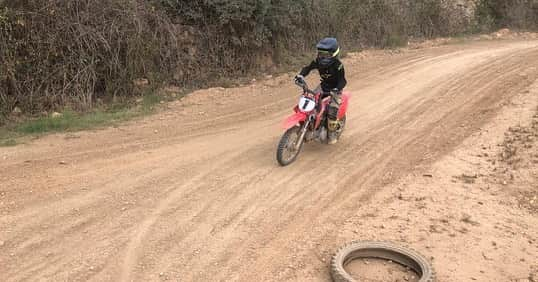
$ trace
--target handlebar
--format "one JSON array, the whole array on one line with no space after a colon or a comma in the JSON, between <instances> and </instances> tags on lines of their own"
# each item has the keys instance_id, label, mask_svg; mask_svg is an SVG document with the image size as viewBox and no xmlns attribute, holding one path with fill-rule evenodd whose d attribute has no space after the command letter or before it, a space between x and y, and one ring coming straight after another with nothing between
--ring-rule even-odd
<instances>
[{"instance_id":1,"label":"handlebar","mask_svg":"<svg viewBox=\"0 0 538 282\"><path fill-rule=\"evenodd\" d=\"M319 94L313 90L309 89L308 85L306 81L302 80L303 81L296 81L295 84L303 89L304 93L306 93L314 95ZM330 91L329 93L332 97L335 93L333 91Z\"/></svg>"},{"instance_id":2,"label":"handlebar","mask_svg":"<svg viewBox=\"0 0 538 282\"><path fill-rule=\"evenodd\" d=\"M316 95L317 93L309 88L307 82L303 80L304 81L295 81L296 85L302 88L304 92L309 94Z\"/></svg>"}]
</instances>

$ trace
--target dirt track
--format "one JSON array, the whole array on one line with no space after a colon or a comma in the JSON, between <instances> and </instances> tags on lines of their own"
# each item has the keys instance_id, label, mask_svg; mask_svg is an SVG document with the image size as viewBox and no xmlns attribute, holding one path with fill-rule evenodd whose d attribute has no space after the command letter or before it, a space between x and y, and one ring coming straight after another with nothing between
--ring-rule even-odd
<instances>
[{"instance_id":1,"label":"dirt track","mask_svg":"<svg viewBox=\"0 0 538 282\"><path fill-rule=\"evenodd\" d=\"M432 257L441 281L506 281L525 277L538 259L536 217L516 209L514 217L502 222L507 230L527 231L527 241L510 242L510 233L491 234L489 219L513 213L509 206L489 206L491 214L479 225L453 236L450 230L435 232L429 219L469 209L465 197L447 190L409 190L435 200L431 208L395 202L394 196L408 193L398 182L415 183L413 172L430 169L443 172L442 162L506 109L517 95L526 93L522 100L530 107L538 105L538 91L528 90L538 78L538 41L495 41L398 52L369 52L351 55L345 60L349 83L348 90L353 94L347 128L343 138L336 146L307 145L296 163L286 168L278 167L274 157L277 142L281 135L280 122L290 112L298 94L289 75L263 80L238 89L213 89L201 91L165 107L159 114L115 128L72 134L51 135L13 148L0 148L0 280L5 281L132 281L164 280L181 281L324 281L329 280L328 261L333 251L344 242L355 239L396 240L410 244L428 257ZM484 252L483 242L472 244L484 236L491 236L499 246L506 242L506 252L497 257ZM411 215L412 220L390 220L390 207L398 219ZM489 133L502 139L502 127ZM451 172L457 173L458 164L452 161ZM492 261L507 264L502 267L491 265ZM492 260L476 261L483 256ZM480 221L480 213L471 217Z\"/></svg>"}]
</instances>

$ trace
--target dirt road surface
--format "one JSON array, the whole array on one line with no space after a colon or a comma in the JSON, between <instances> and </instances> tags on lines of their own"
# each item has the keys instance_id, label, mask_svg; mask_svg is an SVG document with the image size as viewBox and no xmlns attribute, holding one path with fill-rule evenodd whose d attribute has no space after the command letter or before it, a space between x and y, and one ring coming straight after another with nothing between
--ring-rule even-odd
<instances>
[{"instance_id":1,"label":"dirt road surface","mask_svg":"<svg viewBox=\"0 0 538 282\"><path fill-rule=\"evenodd\" d=\"M524 40L479 42L403 51L371 51L350 55L345 61L349 84L347 90L353 94L346 133L335 147L308 143L294 165L283 168L276 165L275 149L282 132L280 122L290 113L299 93L291 82L291 74L263 79L241 88L203 90L166 105L155 115L107 129L46 136L12 148L0 148L0 281L329 281L328 261L337 247L351 240L391 240L410 246L431 259L440 281L538 281L538 221L536 201L538 182L538 137L533 123L538 105L538 41Z\"/></svg>"}]
</instances>

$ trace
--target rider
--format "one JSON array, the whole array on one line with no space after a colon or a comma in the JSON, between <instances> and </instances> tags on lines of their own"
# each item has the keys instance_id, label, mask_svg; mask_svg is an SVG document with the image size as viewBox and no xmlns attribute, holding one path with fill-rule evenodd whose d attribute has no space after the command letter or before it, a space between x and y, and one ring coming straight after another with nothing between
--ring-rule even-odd
<instances>
[{"instance_id":1,"label":"rider","mask_svg":"<svg viewBox=\"0 0 538 282\"><path fill-rule=\"evenodd\" d=\"M342 101L341 95L343 90L347 83L345 76L344 65L339 59L340 48L336 38L323 38L317 45L317 58L311 62L308 66L304 67L301 71L295 78L295 82L302 83L304 82L304 77L308 75L312 69L318 69L321 79L321 83L317 90L322 92L322 99L332 94L333 93L330 105L327 113L329 137L328 144L335 144L337 141L337 131L340 126L340 122L337 117L340 105Z\"/></svg>"}]
</instances>

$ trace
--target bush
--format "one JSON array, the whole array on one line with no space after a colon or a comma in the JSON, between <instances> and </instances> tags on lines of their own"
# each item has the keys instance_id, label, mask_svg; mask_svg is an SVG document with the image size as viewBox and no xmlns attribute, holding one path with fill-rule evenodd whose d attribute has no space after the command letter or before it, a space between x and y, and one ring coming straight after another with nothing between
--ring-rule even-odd
<instances>
[{"instance_id":1,"label":"bush","mask_svg":"<svg viewBox=\"0 0 538 282\"><path fill-rule=\"evenodd\" d=\"M118 96L133 94L133 78L149 77L153 83L163 79L173 69L177 52L174 31L164 15L144 1L110 0L65 1L61 0L37 0L33 1L0 1L0 64L4 67L0 68L0 114L5 115L16 106L28 114L68 106L76 110L87 110L95 104L97 98L106 99L113 99Z\"/></svg>"},{"instance_id":2,"label":"bush","mask_svg":"<svg viewBox=\"0 0 538 282\"><path fill-rule=\"evenodd\" d=\"M479 0L477 4L476 19L477 28L483 31L508 27L520 29L538 29L538 1L532 0Z\"/></svg>"},{"instance_id":3,"label":"bush","mask_svg":"<svg viewBox=\"0 0 538 282\"><path fill-rule=\"evenodd\" d=\"M352 47L391 47L405 45L410 37L428 38L469 32L472 20L464 8L443 0L328 0L89 0L74 1L56 0L0 0L0 111L0 122L17 106L27 114L60 109L66 107L79 111L90 109L100 100L104 101L140 95L132 80L147 77L152 85L158 86L160 82L170 82L186 87L206 86L210 83L253 73L272 70L279 64L302 62L320 38L328 36L337 36L346 50ZM522 28L537 27L537 1L478 0L476 26L485 30L504 25L511 25Z\"/></svg>"}]
</instances>

